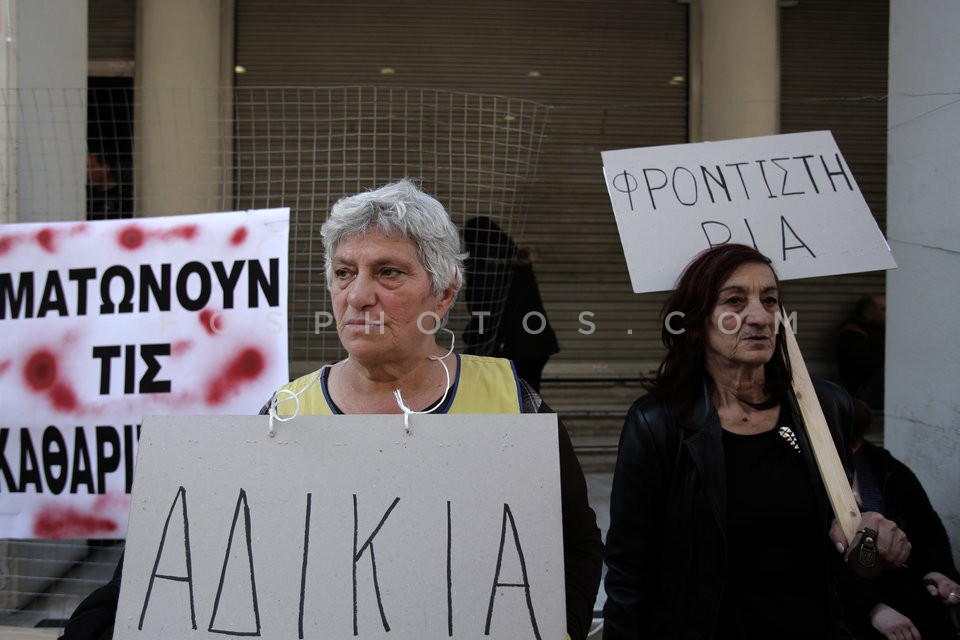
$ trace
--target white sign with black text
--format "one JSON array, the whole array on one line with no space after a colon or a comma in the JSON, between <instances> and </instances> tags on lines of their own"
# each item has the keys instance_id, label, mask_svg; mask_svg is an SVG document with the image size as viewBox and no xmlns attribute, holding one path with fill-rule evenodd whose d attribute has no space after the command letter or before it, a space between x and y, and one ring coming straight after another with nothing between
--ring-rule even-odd
<instances>
[{"instance_id":1,"label":"white sign with black text","mask_svg":"<svg viewBox=\"0 0 960 640\"><path fill-rule=\"evenodd\" d=\"M144 415L255 414L276 388L289 381L287 324L289 208L128 219L0 225L0 393L5 411L0 419L0 538L124 538L140 420Z\"/></svg>"},{"instance_id":2,"label":"white sign with black text","mask_svg":"<svg viewBox=\"0 0 960 640\"><path fill-rule=\"evenodd\" d=\"M703 249L731 242L751 245L770 258L781 280L888 269L896 266L886 242L829 130L730 140L607 151L602 153L605 178L635 293L671 290L684 267Z\"/></svg>"},{"instance_id":3,"label":"white sign with black text","mask_svg":"<svg viewBox=\"0 0 960 640\"><path fill-rule=\"evenodd\" d=\"M403 416L303 416L275 425L273 437L268 416L145 417L138 456L115 637L121 639L212 638L234 635L274 638L383 638L422 640L430 638L524 639L563 638L566 630L556 415L415 415L406 431Z\"/></svg>"}]
</instances>

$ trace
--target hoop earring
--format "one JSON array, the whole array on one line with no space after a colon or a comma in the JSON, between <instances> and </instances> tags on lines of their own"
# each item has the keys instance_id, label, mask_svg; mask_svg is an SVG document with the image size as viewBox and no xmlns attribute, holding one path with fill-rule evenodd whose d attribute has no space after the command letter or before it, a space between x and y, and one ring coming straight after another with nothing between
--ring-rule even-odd
<instances>
[{"instance_id":1,"label":"hoop earring","mask_svg":"<svg viewBox=\"0 0 960 640\"><path fill-rule=\"evenodd\" d=\"M441 356L432 355L428 357L433 360L442 360L446 358L452 354L454 350L456 337L454 331L444 327L438 330L449 333L451 337L451 344L449 349L447 353Z\"/></svg>"}]
</instances>

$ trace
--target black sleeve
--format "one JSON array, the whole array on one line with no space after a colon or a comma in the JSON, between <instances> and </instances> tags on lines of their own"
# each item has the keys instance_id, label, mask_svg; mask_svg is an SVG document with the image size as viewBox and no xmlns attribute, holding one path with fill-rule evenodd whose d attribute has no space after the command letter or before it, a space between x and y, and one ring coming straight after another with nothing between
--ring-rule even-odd
<instances>
[{"instance_id":1,"label":"black sleeve","mask_svg":"<svg viewBox=\"0 0 960 640\"><path fill-rule=\"evenodd\" d=\"M566 428L558 418L558 435L565 581L567 632L572 640L582 640L587 637L593 618L593 613L600 582L603 553L603 544L595 513L589 504L587 487L581 466L574 450ZM539 413L554 413L546 404L542 403L539 408Z\"/></svg>"},{"instance_id":2,"label":"black sleeve","mask_svg":"<svg viewBox=\"0 0 960 640\"><path fill-rule=\"evenodd\" d=\"M271 397L261 408L258 415L269 415L271 405L273 401L273 397Z\"/></svg>"},{"instance_id":3,"label":"black sleeve","mask_svg":"<svg viewBox=\"0 0 960 640\"><path fill-rule=\"evenodd\" d=\"M889 517L895 521L907 535L912 545L912 552L908 564L921 575L931 571L940 572L954 580L960 580L954 561L950 541L943 524L917 476L904 464L885 451L879 453L886 459L886 468L890 469L889 481L883 492L888 503Z\"/></svg>"},{"instance_id":4,"label":"black sleeve","mask_svg":"<svg viewBox=\"0 0 960 640\"><path fill-rule=\"evenodd\" d=\"M831 549L829 562L832 563L842 615L848 620L858 621L862 624L869 619L870 611L883 600L881 592L875 580L864 578L856 574L844 560L841 554Z\"/></svg>"},{"instance_id":5,"label":"black sleeve","mask_svg":"<svg viewBox=\"0 0 960 640\"><path fill-rule=\"evenodd\" d=\"M69 619L59 640L112 640L120 590L123 561L122 555L111 580L88 595L78 606Z\"/></svg>"},{"instance_id":6,"label":"black sleeve","mask_svg":"<svg viewBox=\"0 0 960 640\"><path fill-rule=\"evenodd\" d=\"M667 490L665 481L669 459L654 437L641 408L635 403L628 412L620 438L610 501L610 524L607 532L605 558L607 569L605 581L606 598L603 611L605 640L633 640L656 636L649 625L658 606L660 561L662 550L661 530L664 516L661 498Z\"/></svg>"},{"instance_id":7,"label":"black sleeve","mask_svg":"<svg viewBox=\"0 0 960 640\"><path fill-rule=\"evenodd\" d=\"M882 601L881 593L875 581L858 576L844 560L844 556L835 550L830 542L826 539L828 561L833 575L842 613L849 620L868 620L870 611ZM853 425L853 400L847 391L831 382L817 379L813 381L816 392L840 459L849 480L853 479L853 453L851 448Z\"/></svg>"}]
</instances>

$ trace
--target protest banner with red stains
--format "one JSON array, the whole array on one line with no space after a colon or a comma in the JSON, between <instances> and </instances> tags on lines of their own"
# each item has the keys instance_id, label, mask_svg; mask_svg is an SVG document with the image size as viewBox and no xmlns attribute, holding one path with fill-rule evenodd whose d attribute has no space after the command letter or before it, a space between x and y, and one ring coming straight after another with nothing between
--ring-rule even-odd
<instances>
[{"instance_id":1,"label":"protest banner with red stains","mask_svg":"<svg viewBox=\"0 0 960 640\"><path fill-rule=\"evenodd\" d=\"M288 208L125 220L0 225L0 494L0 538L122 538L125 534L140 421L145 415L255 414L278 386L288 381L287 332Z\"/></svg>"}]
</instances>

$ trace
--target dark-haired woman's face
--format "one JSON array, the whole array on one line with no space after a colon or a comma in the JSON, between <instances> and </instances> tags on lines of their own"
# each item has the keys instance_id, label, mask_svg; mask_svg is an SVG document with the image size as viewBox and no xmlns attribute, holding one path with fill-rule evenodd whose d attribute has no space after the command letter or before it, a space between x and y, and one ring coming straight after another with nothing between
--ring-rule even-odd
<instances>
[{"instance_id":1,"label":"dark-haired woman's face","mask_svg":"<svg viewBox=\"0 0 960 640\"><path fill-rule=\"evenodd\" d=\"M720 286L715 303L706 327L707 347L707 358L719 366L761 366L771 359L775 351L779 295L776 278L770 267L761 263L748 263L737 268Z\"/></svg>"}]
</instances>

